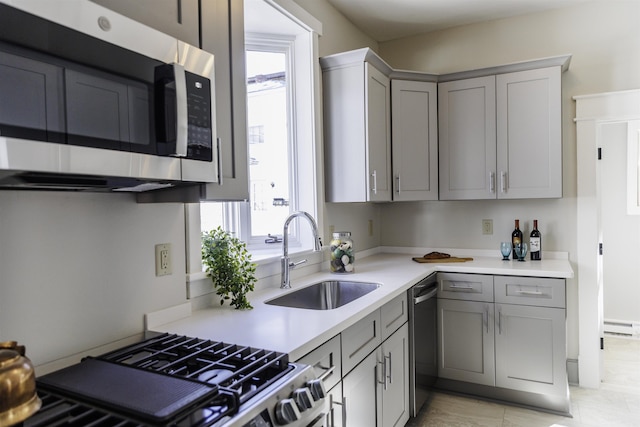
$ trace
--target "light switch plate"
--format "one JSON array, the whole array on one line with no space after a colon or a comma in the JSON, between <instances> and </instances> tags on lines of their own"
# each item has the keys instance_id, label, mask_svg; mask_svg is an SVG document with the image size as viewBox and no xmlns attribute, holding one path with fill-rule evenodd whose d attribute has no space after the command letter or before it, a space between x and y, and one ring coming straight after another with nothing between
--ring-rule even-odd
<instances>
[{"instance_id":1,"label":"light switch plate","mask_svg":"<svg viewBox=\"0 0 640 427\"><path fill-rule=\"evenodd\" d=\"M164 243L155 245L155 264L156 276L163 276L172 274L171 245L170 243Z\"/></svg>"}]
</instances>

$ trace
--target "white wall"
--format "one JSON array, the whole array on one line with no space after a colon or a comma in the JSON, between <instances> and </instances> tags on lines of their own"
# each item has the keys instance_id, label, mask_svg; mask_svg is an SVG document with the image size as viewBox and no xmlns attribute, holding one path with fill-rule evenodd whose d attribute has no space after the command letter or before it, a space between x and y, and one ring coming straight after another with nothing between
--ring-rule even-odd
<instances>
[{"instance_id":1,"label":"white wall","mask_svg":"<svg viewBox=\"0 0 640 427\"><path fill-rule=\"evenodd\" d=\"M319 40L319 57L364 47L369 47L377 51L378 49L378 43L373 39L365 34L357 28L329 3L325 0L293 0L297 3L322 23L323 29L323 33Z\"/></svg>"},{"instance_id":2,"label":"white wall","mask_svg":"<svg viewBox=\"0 0 640 427\"><path fill-rule=\"evenodd\" d=\"M158 205L136 204L134 196L125 194L87 194L56 192L22 192L0 191L0 341L15 340L26 346L27 354L36 366L98 346L141 333L143 329L143 314L179 304L186 300L185 279L185 244L184 209L181 204L162 204ZM173 276L155 277L154 246L158 243L172 243Z\"/></svg>"},{"instance_id":3,"label":"white wall","mask_svg":"<svg viewBox=\"0 0 640 427\"><path fill-rule=\"evenodd\" d=\"M640 323L640 254L640 215L627 215L627 193L623 190L627 189L627 144L629 128L626 122L608 124L601 129L601 140L603 152L602 160L598 162L600 167L600 207L602 223L602 234L604 247L603 262L604 316L605 320L617 320ZM610 191L617 188L624 191ZM632 133L637 139L637 134Z\"/></svg>"},{"instance_id":4,"label":"white wall","mask_svg":"<svg viewBox=\"0 0 640 427\"><path fill-rule=\"evenodd\" d=\"M428 247L497 248L499 241L508 238L513 227L513 219L518 218L530 225L532 219L538 219L543 238L543 249L569 252L575 271L576 233L576 134L573 119L575 114L574 95L640 88L640 26L637 21L640 14L640 2L633 0L595 1L594 2L552 11L464 26L414 37L380 43L380 55L395 68L444 73L485 67L569 53L573 55L569 70L563 76L563 198L558 200L481 202L429 202L385 205L381 209L381 244L386 245L408 245ZM568 282L568 356L577 359L578 351L578 277ZM487 237L481 234L482 218L493 218L495 235Z\"/></svg>"}]
</instances>

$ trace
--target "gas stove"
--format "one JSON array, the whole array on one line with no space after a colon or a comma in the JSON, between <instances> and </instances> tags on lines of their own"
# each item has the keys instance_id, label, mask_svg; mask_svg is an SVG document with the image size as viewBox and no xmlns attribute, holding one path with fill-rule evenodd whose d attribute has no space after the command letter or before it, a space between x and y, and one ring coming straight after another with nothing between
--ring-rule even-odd
<instances>
[{"instance_id":1,"label":"gas stove","mask_svg":"<svg viewBox=\"0 0 640 427\"><path fill-rule=\"evenodd\" d=\"M293 426L323 426L326 414L326 394L322 380L316 377L311 367L289 362L287 354L244 346L172 334L161 334L141 342L95 357L87 357L79 363L41 377L37 378L37 391L43 402L42 408L24 423L25 426L168 426L263 427L284 425Z\"/></svg>"}]
</instances>

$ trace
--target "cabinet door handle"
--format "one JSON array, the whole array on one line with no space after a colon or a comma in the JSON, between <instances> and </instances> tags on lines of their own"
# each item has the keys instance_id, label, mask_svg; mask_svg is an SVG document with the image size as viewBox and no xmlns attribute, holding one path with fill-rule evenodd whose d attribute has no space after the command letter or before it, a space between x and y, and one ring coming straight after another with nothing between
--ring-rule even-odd
<instances>
[{"instance_id":1,"label":"cabinet door handle","mask_svg":"<svg viewBox=\"0 0 640 427\"><path fill-rule=\"evenodd\" d=\"M372 191L374 195L377 194L377 172L375 169L371 175L373 180L373 186Z\"/></svg>"},{"instance_id":2,"label":"cabinet door handle","mask_svg":"<svg viewBox=\"0 0 640 427\"><path fill-rule=\"evenodd\" d=\"M486 333L489 333L489 310L488 306L485 305L483 315L483 321L485 325L486 331Z\"/></svg>"},{"instance_id":3,"label":"cabinet door handle","mask_svg":"<svg viewBox=\"0 0 640 427\"><path fill-rule=\"evenodd\" d=\"M386 390L387 386L386 379L387 379L386 374L386 359L383 355L383 360L381 361L377 361L377 364L382 366L381 370L382 372L382 380L379 379L379 375L376 374L377 381L378 383L383 385L385 390Z\"/></svg>"},{"instance_id":4,"label":"cabinet door handle","mask_svg":"<svg viewBox=\"0 0 640 427\"><path fill-rule=\"evenodd\" d=\"M498 307L498 325L499 333L501 336L502 332L502 314L501 309L502 308Z\"/></svg>"},{"instance_id":5,"label":"cabinet door handle","mask_svg":"<svg viewBox=\"0 0 640 427\"><path fill-rule=\"evenodd\" d=\"M396 192L399 193L401 192L401 179L399 173L396 177L397 184L396 185Z\"/></svg>"},{"instance_id":6,"label":"cabinet door handle","mask_svg":"<svg viewBox=\"0 0 640 427\"><path fill-rule=\"evenodd\" d=\"M334 401L332 395L330 395L330 409L327 415L328 419L329 417L328 423L328 427L335 427L334 412L334 405L338 405L342 407L342 412L341 416L342 420L342 427L346 427L346 420L347 416L346 405L346 397L343 397L341 402Z\"/></svg>"},{"instance_id":7,"label":"cabinet door handle","mask_svg":"<svg viewBox=\"0 0 640 427\"><path fill-rule=\"evenodd\" d=\"M392 384L392 361L391 352L389 352L388 356L384 356L386 361L387 358L389 362L389 366L387 374L385 378L385 383L387 378L389 380L389 384ZM386 389L386 385L385 385L385 389Z\"/></svg>"},{"instance_id":8,"label":"cabinet door handle","mask_svg":"<svg viewBox=\"0 0 640 427\"><path fill-rule=\"evenodd\" d=\"M501 171L501 191L502 193L506 193L507 191L507 173L503 171Z\"/></svg>"},{"instance_id":9,"label":"cabinet door handle","mask_svg":"<svg viewBox=\"0 0 640 427\"><path fill-rule=\"evenodd\" d=\"M495 185L496 183L495 174L493 171L489 173L489 183L490 193L495 193Z\"/></svg>"},{"instance_id":10,"label":"cabinet door handle","mask_svg":"<svg viewBox=\"0 0 640 427\"><path fill-rule=\"evenodd\" d=\"M217 137L217 155L218 177L218 183L219 185L223 185L223 180L222 159L222 145L221 138Z\"/></svg>"}]
</instances>

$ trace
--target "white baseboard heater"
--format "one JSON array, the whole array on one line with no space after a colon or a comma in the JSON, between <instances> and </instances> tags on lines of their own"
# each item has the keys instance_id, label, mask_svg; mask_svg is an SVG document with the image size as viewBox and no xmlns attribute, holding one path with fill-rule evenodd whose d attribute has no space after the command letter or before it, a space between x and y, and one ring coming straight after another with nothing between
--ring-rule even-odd
<instances>
[{"instance_id":1,"label":"white baseboard heater","mask_svg":"<svg viewBox=\"0 0 640 427\"><path fill-rule=\"evenodd\" d=\"M604 330L605 334L615 336L625 337L630 338L640 339L640 322L627 321L610 319L604 319Z\"/></svg>"}]
</instances>

